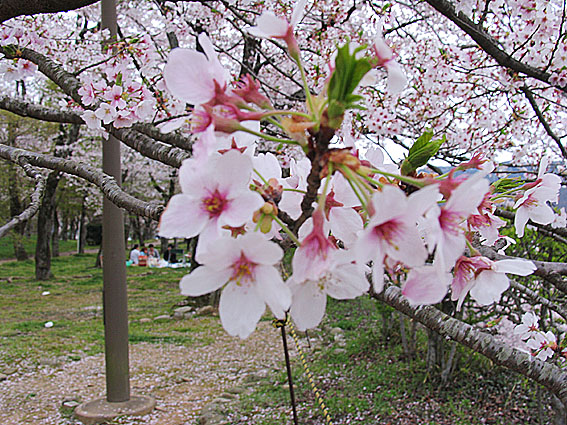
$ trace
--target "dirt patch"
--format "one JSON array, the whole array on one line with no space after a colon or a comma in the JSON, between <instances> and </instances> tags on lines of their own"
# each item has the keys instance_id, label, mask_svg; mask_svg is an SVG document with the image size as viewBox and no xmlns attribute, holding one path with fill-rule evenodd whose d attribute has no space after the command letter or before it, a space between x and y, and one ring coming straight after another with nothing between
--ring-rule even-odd
<instances>
[{"instance_id":1,"label":"dirt patch","mask_svg":"<svg viewBox=\"0 0 567 425\"><path fill-rule=\"evenodd\" d=\"M283 358L279 332L266 322L261 322L256 331L247 339L243 341L225 334L216 333L214 342L208 345L178 346L180 345L139 343L130 346L130 369L132 394L151 395L157 400L157 409L151 414L137 418L120 418L112 423L123 424L157 424L170 425L195 424L199 413L203 406L226 391L249 381L250 375L273 370ZM0 383L0 423L4 425L29 424L38 425L48 424L67 425L80 423L72 418L70 409L63 406L66 401L89 401L104 395L105 382L104 359L103 354L84 358L78 361L66 361L56 366L45 365L33 367L21 368Z\"/></svg>"}]
</instances>

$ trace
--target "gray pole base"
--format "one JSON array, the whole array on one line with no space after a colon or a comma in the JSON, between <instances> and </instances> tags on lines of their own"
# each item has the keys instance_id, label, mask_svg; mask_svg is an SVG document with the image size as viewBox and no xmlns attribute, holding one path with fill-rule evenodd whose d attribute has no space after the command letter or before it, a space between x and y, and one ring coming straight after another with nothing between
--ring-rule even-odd
<instances>
[{"instance_id":1,"label":"gray pole base","mask_svg":"<svg viewBox=\"0 0 567 425\"><path fill-rule=\"evenodd\" d=\"M156 403L153 398L146 396L131 396L130 400L123 402L108 402L105 397L88 402L83 403L76 408L74 413L76 418L86 425L96 424L111 420L119 416L140 416L150 413L155 407Z\"/></svg>"}]
</instances>

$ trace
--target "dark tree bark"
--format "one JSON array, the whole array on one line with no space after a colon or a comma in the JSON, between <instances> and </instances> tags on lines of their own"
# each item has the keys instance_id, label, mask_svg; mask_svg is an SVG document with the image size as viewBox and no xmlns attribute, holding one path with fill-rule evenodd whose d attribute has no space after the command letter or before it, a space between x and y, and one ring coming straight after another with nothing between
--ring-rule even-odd
<instances>
[{"instance_id":1,"label":"dark tree bark","mask_svg":"<svg viewBox=\"0 0 567 425\"><path fill-rule=\"evenodd\" d=\"M60 252L59 249L60 226L57 210L57 206L55 203L53 214L53 227L52 238L51 243L52 257L59 257Z\"/></svg>"},{"instance_id":2,"label":"dark tree bark","mask_svg":"<svg viewBox=\"0 0 567 425\"><path fill-rule=\"evenodd\" d=\"M78 249L78 254L84 254L85 250L86 240L86 227L85 223L86 219L86 211L84 197L81 204L81 213L79 223Z\"/></svg>"},{"instance_id":3,"label":"dark tree bark","mask_svg":"<svg viewBox=\"0 0 567 425\"><path fill-rule=\"evenodd\" d=\"M24 1L20 0L2 0L0 3L0 23L12 18L23 15L32 15L40 13L49 13L73 10L91 4L95 3L99 0L28 0Z\"/></svg>"},{"instance_id":4,"label":"dark tree bark","mask_svg":"<svg viewBox=\"0 0 567 425\"><path fill-rule=\"evenodd\" d=\"M20 183L17 172L17 168L13 163L8 163L8 178L9 204L10 216L15 217L22 213L24 209L20 196ZM26 221L16 225L12 234L15 258L19 261L26 261L29 257L25 249L23 242L26 225ZM8 136L7 145L15 147L16 137L15 129L17 124L11 121L8 124Z\"/></svg>"},{"instance_id":5,"label":"dark tree bark","mask_svg":"<svg viewBox=\"0 0 567 425\"><path fill-rule=\"evenodd\" d=\"M45 192L38 212L37 237L35 255L35 276L37 280L47 280L53 277L51 270L51 249L50 245L53 233L53 221L55 205L55 196L60 177L60 172L54 171L49 174L47 179Z\"/></svg>"}]
</instances>

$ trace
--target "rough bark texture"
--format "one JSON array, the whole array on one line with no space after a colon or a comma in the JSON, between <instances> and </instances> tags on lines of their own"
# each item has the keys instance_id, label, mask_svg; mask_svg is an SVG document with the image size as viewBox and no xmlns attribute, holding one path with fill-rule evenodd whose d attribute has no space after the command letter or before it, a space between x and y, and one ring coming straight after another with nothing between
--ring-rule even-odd
<instances>
[{"instance_id":1,"label":"rough bark texture","mask_svg":"<svg viewBox=\"0 0 567 425\"><path fill-rule=\"evenodd\" d=\"M73 10L82 7L98 2L98 0L28 0L24 1L20 0L2 0L0 3L0 23L12 18L23 15L32 15L40 13L50 13Z\"/></svg>"},{"instance_id":2,"label":"rough bark texture","mask_svg":"<svg viewBox=\"0 0 567 425\"><path fill-rule=\"evenodd\" d=\"M498 364L532 379L545 387L561 401L563 405L567 405L567 373L553 364L531 359L529 355L513 348L497 340L491 335L480 331L472 326L453 318L430 306L412 307L402 295L399 288L391 286L379 294L373 294L372 296L422 323L426 327L434 331L443 337L451 339L483 355Z\"/></svg>"},{"instance_id":3,"label":"rough bark texture","mask_svg":"<svg viewBox=\"0 0 567 425\"><path fill-rule=\"evenodd\" d=\"M37 236L35 254L35 276L37 280L47 280L53 277L51 270L51 247L50 245L53 233L53 221L55 205L55 196L60 177L60 173L56 171L52 171L47 178L45 191L38 213L37 232Z\"/></svg>"},{"instance_id":4,"label":"rough bark texture","mask_svg":"<svg viewBox=\"0 0 567 425\"><path fill-rule=\"evenodd\" d=\"M136 214L158 220L161 214L164 209L163 205L141 201L123 191L113 178L86 164L47 155L10 147L0 143L0 157L16 163L26 161L35 166L60 171L80 177L98 186L106 197L116 205Z\"/></svg>"},{"instance_id":5,"label":"rough bark texture","mask_svg":"<svg viewBox=\"0 0 567 425\"><path fill-rule=\"evenodd\" d=\"M508 53L501 49L498 42L489 35L484 29L473 22L467 16L462 13L457 14L452 3L446 0L426 0L432 7L445 16L458 26L474 40L482 50L483 50L489 55L500 65L518 73L524 74L528 76L549 84L549 80L550 74L544 71L528 65L514 58ZM567 91L567 89L562 90Z\"/></svg>"}]
</instances>

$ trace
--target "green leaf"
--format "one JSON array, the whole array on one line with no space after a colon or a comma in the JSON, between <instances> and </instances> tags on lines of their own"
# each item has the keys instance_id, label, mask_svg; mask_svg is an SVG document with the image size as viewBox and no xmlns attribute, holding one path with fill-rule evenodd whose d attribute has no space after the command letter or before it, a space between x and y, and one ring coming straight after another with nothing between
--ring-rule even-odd
<instances>
[{"instance_id":1,"label":"green leaf","mask_svg":"<svg viewBox=\"0 0 567 425\"><path fill-rule=\"evenodd\" d=\"M362 79L372 67L368 59L363 57L357 59L357 55L366 48L363 46L359 47L350 53L349 42L341 47L338 47L335 62L335 70L329 82L328 91L327 89L329 107L327 112L330 122L337 122L342 121L342 117L346 109L364 109L358 104L363 97L353 94Z\"/></svg>"},{"instance_id":2,"label":"green leaf","mask_svg":"<svg viewBox=\"0 0 567 425\"><path fill-rule=\"evenodd\" d=\"M495 193L502 193L519 187L524 183L521 179L517 178L503 178L498 180L491 184L492 192Z\"/></svg>"},{"instance_id":3,"label":"green leaf","mask_svg":"<svg viewBox=\"0 0 567 425\"><path fill-rule=\"evenodd\" d=\"M429 160L432 157L437 153L442 144L446 141L446 137L444 136L440 139L432 141L433 135L433 130L426 130L414 143L410 149L407 158L402 162L401 173L404 175L409 175L416 171L420 167L426 164Z\"/></svg>"}]
</instances>

